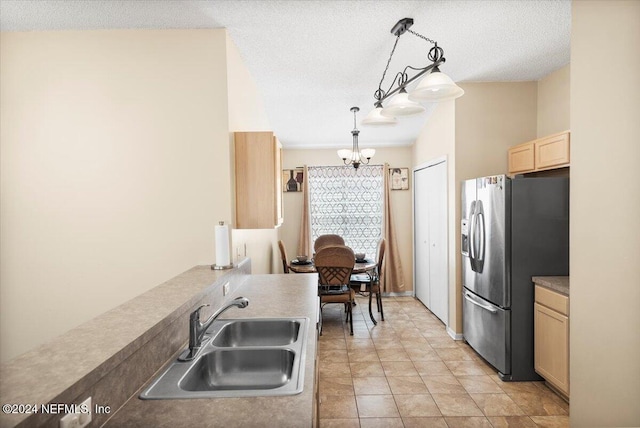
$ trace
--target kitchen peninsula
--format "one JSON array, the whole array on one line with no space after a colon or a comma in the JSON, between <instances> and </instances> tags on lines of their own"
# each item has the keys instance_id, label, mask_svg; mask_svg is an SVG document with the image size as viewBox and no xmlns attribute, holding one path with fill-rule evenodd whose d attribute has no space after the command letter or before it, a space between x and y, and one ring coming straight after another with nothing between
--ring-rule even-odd
<instances>
[{"instance_id":1,"label":"kitchen peninsula","mask_svg":"<svg viewBox=\"0 0 640 428\"><path fill-rule=\"evenodd\" d=\"M318 313L316 275L250 275L251 263L246 258L233 269L226 271L212 271L209 266L197 266L118 307L72 330L56 339L2 365L0 369L0 398L3 403L54 403L79 404L90 396L94 405L109 407L109 413L94 413L92 424L110 426L209 426L213 423L223 426L255 426L262 422L277 426L313 426L315 406L316 321ZM229 310L221 318L309 317L305 354L304 387L302 393L292 396L167 400L139 400L138 395L164 365L175 358L186 347L189 314L202 304L209 303L211 312L227 300L244 295L251 303L241 311ZM33 414L4 414L0 416L0 426L57 426L62 414ZM229 292L223 298L223 291L228 282Z\"/></svg>"}]
</instances>

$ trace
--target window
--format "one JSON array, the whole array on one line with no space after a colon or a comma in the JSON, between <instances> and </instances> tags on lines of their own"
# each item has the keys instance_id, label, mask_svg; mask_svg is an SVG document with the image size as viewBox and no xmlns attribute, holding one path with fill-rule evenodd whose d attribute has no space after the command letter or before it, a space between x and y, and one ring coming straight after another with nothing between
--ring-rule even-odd
<instances>
[{"instance_id":1,"label":"window","mask_svg":"<svg viewBox=\"0 0 640 428\"><path fill-rule=\"evenodd\" d=\"M313 242L321 234L337 234L343 237L346 245L352 248L354 252L365 252L368 258L375 256L378 240L382 237L383 221L383 165L361 166L357 169L349 166L308 167L308 172L311 230L311 238Z\"/></svg>"}]
</instances>

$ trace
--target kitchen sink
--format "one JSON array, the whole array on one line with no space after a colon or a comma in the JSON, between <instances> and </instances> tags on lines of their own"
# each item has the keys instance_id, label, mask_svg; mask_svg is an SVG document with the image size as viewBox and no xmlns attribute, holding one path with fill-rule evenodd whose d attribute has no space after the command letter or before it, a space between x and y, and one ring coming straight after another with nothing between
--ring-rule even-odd
<instances>
[{"instance_id":1,"label":"kitchen sink","mask_svg":"<svg viewBox=\"0 0 640 428\"><path fill-rule=\"evenodd\" d=\"M288 345L295 342L298 338L300 327L300 322L296 320L285 320L281 319L267 320L239 320L228 322L222 326L217 334L215 325L207 331L207 334L214 336L213 345L219 347L271 346L279 346Z\"/></svg>"},{"instance_id":2,"label":"kitchen sink","mask_svg":"<svg viewBox=\"0 0 640 428\"><path fill-rule=\"evenodd\" d=\"M187 391L243 390L265 390L281 387L290 382L296 354L292 350L275 348L277 349L247 349L215 350L204 355L196 361L180 382L180 388Z\"/></svg>"},{"instance_id":3,"label":"kitchen sink","mask_svg":"<svg viewBox=\"0 0 640 428\"><path fill-rule=\"evenodd\" d=\"M216 320L209 329L200 354L191 361L174 360L168 366L140 395L140 399L174 399L292 395L302 392L303 387L308 318L263 318L252 319Z\"/></svg>"}]
</instances>

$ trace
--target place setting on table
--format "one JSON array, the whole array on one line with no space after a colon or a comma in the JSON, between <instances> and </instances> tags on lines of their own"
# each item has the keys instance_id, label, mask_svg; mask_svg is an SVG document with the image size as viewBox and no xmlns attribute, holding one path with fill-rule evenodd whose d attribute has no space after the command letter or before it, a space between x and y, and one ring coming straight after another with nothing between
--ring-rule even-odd
<instances>
[{"instance_id":1,"label":"place setting on table","mask_svg":"<svg viewBox=\"0 0 640 428\"><path fill-rule=\"evenodd\" d=\"M317 273L313 262L313 258L309 259L307 255L298 255L296 258L290 261L290 270L295 273ZM365 253L357 253L354 262L353 274L364 273L376 268L376 261L367 258Z\"/></svg>"}]
</instances>

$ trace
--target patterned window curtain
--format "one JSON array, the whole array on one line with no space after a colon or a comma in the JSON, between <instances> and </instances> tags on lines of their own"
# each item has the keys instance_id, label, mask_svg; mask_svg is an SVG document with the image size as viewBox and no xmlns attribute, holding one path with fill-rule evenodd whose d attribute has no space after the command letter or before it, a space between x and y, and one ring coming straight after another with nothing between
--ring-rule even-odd
<instances>
[{"instance_id":1,"label":"patterned window curtain","mask_svg":"<svg viewBox=\"0 0 640 428\"><path fill-rule=\"evenodd\" d=\"M311 243L319 236L323 234L337 234L343 237L346 245L350 247L356 252L363 252L367 254L367 259L375 257L378 240L383 237L384 217L383 211L384 169L382 165L361 166L357 170L352 167L334 166L308 167L308 185L310 229Z\"/></svg>"}]
</instances>

